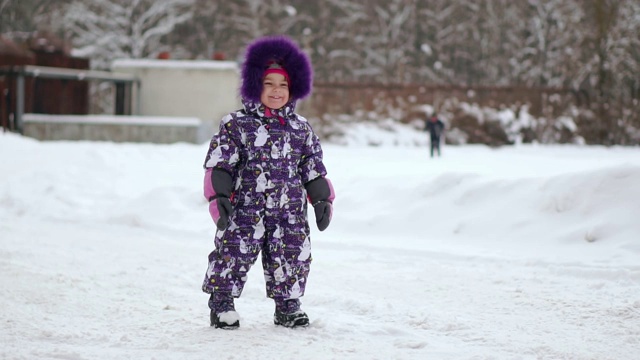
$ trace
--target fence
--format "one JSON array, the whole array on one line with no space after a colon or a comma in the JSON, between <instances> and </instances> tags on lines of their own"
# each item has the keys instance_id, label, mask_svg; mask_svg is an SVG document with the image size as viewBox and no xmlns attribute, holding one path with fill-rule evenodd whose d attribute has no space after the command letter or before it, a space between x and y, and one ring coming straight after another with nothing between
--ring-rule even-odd
<instances>
[{"instance_id":1,"label":"fence","mask_svg":"<svg viewBox=\"0 0 640 360\"><path fill-rule=\"evenodd\" d=\"M314 87L313 96L303 104L306 117L320 117L325 114L353 114L359 111L372 111L382 114L394 112L400 120L411 120L407 118L413 113L416 106L428 104L433 106L437 110L446 101L453 99L463 102L475 103L481 106L496 108L527 105L530 113L535 116L545 116L552 117L557 116L571 104L579 105L584 100L575 92L568 89L554 88L536 88L507 86L503 87L495 86L416 85L402 85L331 83L316 83Z\"/></svg>"}]
</instances>

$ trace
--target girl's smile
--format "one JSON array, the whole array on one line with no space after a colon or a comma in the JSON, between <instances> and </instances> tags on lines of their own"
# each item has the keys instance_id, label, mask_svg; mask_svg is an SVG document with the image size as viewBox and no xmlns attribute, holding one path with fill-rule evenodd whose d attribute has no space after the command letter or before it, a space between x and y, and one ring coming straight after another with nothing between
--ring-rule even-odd
<instances>
[{"instance_id":1,"label":"girl's smile","mask_svg":"<svg viewBox=\"0 0 640 360\"><path fill-rule=\"evenodd\" d=\"M273 109L281 109L289 100L289 85L286 79L283 75L276 73L268 73L263 80L263 88L260 101L267 107Z\"/></svg>"}]
</instances>

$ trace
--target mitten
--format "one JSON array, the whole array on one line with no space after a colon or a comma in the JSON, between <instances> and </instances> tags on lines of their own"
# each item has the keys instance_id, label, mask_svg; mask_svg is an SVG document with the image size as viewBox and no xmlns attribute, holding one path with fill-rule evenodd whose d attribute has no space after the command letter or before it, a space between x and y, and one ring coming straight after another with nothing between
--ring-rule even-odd
<instances>
[{"instance_id":1,"label":"mitten","mask_svg":"<svg viewBox=\"0 0 640 360\"><path fill-rule=\"evenodd\" d=\"M209 211L212 218L218 229L219 230L225 230L228 225L228 219L232 211L232 205L229 198L220 196L210 201L209 206Z\"/></svg>"},{"instance_id":2,"label":"mitten","mask_svg":"<svg viewBox=\"0 0 640 360\"><path fill-rule=\"evenodd\" d=\"M204 187L204 194L209 202L209 212L214 222L219 230L224 230L228 227L229 219L233 209L230 199L232 194L233 184L231 175L225 171L220 169L207 169L205 174Z\"/></svg>"},{"instance_id":3,"label":"mitten","mask_svg":"<svg viewBox=\"0 0 640 360\"><path fill-rule=\"evenodd\" d=\"M314 208L317 226L320 231L324 231L329 226L332 215L332 203L335 197L335 194L331 183L328 178L320 177L305 184L309 201L310 201Z\"/></svg>"},{"instance_id":4,"label":"mitten","mask_svg":"<svg viewBox=\"0 0 640 360\"><path fill-rule=\"evenodd\" d=\"M325 201L321 201L313 205L315 214L317 227L320 231L324 231L328 227L331 220L332 214L332 203Z\"/></svg>"}]
</instances>

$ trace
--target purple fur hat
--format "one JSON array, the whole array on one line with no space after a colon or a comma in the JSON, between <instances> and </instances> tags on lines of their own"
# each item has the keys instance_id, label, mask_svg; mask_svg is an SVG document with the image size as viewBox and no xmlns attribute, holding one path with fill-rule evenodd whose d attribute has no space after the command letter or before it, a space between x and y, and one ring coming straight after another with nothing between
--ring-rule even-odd
<instances>
[{"instance_id":1,"label":"purple fur hat","mask_svg":"<svg viewBox=\"0 0 640 360\"><path fill-rule=\"evenodd\" d=\"M292 40L284 36L268 36L257 39L248 46L245 55L245 60L242 66L241 77L242 82L240 92L242 98L259 103L262 91L264 73L271 62L276 62L285 69L290 78L289 90L290 94L290 99L296 101L302 99L311 93L313 77L313 72L309 58Z\"/></svg>"}]
</instances>

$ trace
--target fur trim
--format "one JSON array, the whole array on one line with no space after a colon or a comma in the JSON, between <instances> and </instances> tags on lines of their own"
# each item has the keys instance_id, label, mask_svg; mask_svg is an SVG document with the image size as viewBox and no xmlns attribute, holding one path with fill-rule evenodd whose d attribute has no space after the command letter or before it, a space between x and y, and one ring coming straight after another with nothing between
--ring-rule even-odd
<instances>
[{"instance_id":1,"label":"fur trim","mask_svg":"<svg viewBox=\"0 0 640 360\"><path fill-rule=\"evenodd\" d=\"M290 79L289 89L290 93L290 100L297 101L307 96L311 93L313 77L313 72L309 58L292 40L284 36L270 36L260 38L250 44L247 48L241 74L242 83L240 93L243 98L250 101L259 102L262 91L262 83L264 73L271 61L275 61L281 65L289 75Z\"/></svg>"}]
</instances>

